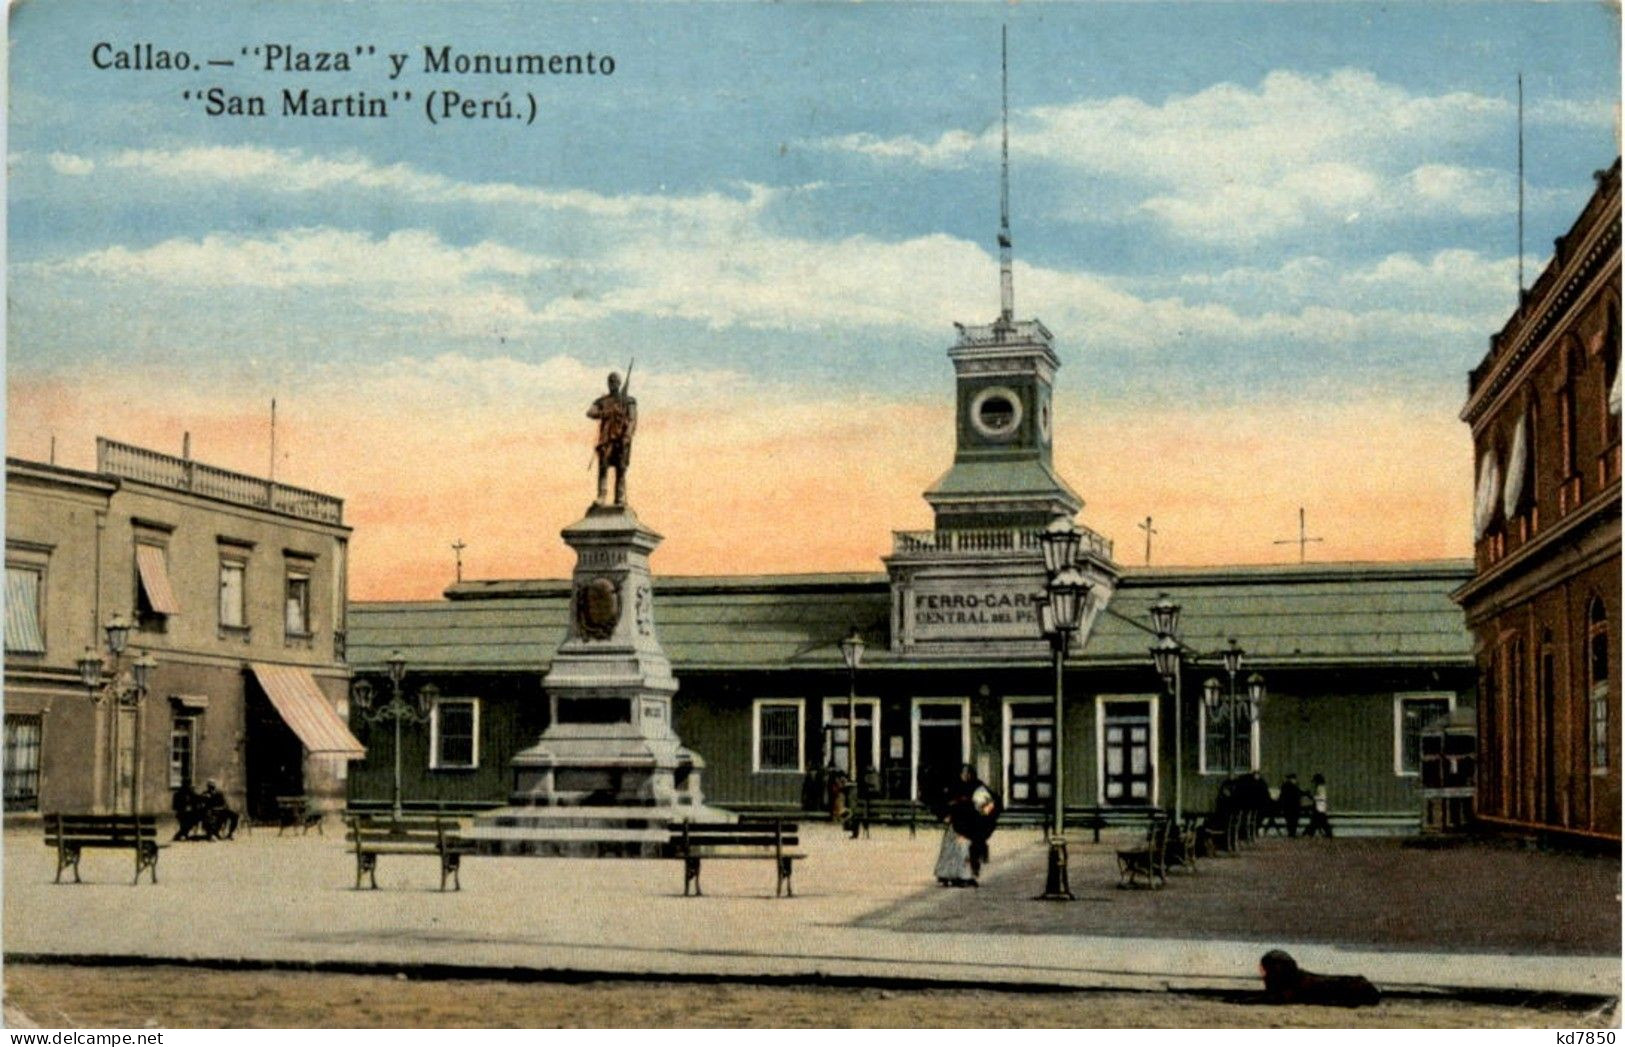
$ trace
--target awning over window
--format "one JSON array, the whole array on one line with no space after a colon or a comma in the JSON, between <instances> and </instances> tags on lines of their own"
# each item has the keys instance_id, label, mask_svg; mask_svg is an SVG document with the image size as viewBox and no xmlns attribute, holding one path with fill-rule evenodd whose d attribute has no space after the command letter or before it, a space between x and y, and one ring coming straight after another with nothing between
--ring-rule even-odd
<instances>
[{"instance_id":1,"label":"awning over window","mask_svg":"<svg viewBox=\"0 0 1625 1047\"><path fill-rule=\"evenodd\" d=\"M136 547L136 558L139 577L148 602L154 612L166 615L179 614L180 608L169 579L163 548L139 543Z\"/></svg>"},{"instance_id":2,"label":"awning over window","mask_svg":"<svg viewBox=\"0 0 1625 1047\"><path fill-rule=\"evenodd\" d=\"M300 667L251 662L254 674L279 714L311 754L337 756L347 759L365 758L366 749L351 733L320 689L309 671Z\"/></svg>"},{"instance_id":3,"label":"awning over window","mask_svg":"<svg viewBox=\"0 0 1625 1047\"><path fill-rule=\"evenodd\" d=\"M44 650L43 636L39 619L39 593L40 573L32 570L8 568L6 577L5 610L5 650L13 652L40 652Z\"/></svg>"}]
</instances>

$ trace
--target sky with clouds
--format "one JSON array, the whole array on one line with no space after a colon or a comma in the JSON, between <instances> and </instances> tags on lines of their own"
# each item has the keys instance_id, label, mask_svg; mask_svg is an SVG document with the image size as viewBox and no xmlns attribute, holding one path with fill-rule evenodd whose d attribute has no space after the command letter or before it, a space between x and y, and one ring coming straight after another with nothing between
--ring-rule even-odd
<instances>
[{"instance_id":1,"label":"sky with clouds","mask_svg":"<svg viewBox=\"0 0 1625 1047\"><path fill-rule=\"evenodd\" d=\"M1525 77L1527 280L1618 153L1619 15L1599 3L1229 4L159 4L60 0L11 10L7 453L89 467L97 434L177 451L187 431L197 458L262 475L268 466L268 401L278 399L277 477L347 498L357 598L433 596L451 579L451 541L462 538L470 577L562 575L571 565L557 534L590 500L588 402L630 357L643 420L630 486L639 514L669 537L655 563L664 572L877 570L893 530L930 524L920 493L952 459L952 322L988 322L995 314L1000 26L1010 28L1010 141L1017 314L1040 317L1058 338L1056 462L1127 564L1144 560L1137 521L1156 518L1158 564L1288 561L1301 504L1328 560L1467 555L1471 445L1457 415L1471 368L1516 301L1516 75ZM460 52L612 55L612 76L469 76L424 71L423 51L448 45ZM383 120L281 117L282 89L382 97L411 90ZM536 120L425 120L429 90L536 98ZM201 68L185 71L97 69L95 45L185 50ZM349 73L266 71L267 45L350 54ZM268 100L265 118L209 116L194 94L212 87ZM391 81L388 52L409 56Z\"/></svg>"}]
</instances>

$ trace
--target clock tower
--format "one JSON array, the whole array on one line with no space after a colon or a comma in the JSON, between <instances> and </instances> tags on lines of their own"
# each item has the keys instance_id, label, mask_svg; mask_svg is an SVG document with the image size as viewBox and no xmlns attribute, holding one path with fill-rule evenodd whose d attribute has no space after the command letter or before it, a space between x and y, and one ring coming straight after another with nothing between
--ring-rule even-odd
<instances>
[{"instance_id":1,"label":"clock tower","mask_svg":"<svg viewBox=\"0 0 1625 1047\"><path fill-rule=\"evenodd\" d=\"M999 239L1001 313L990 325L955 325L959 336L949 351L956 382L955 453L952 465L924 494L936 517L932 531L895 532L893 553L885 558L892 592L892 648L914 656L1029 661L1050 650L1039 622L1047 599L1047 574L1039 535L1056 517L1074 518L1084 502L1056 473L1053 466L1053 383L1059 364L1051 333L1039 320L1015 320L1008 184L1008 95L1005 91ZM1111 540L1078 524L1080 542L1073 565L1089 587L1074 648L1083 649L1095 619L1113 595L1120 572L1113 560Z\"/></svg>"},{"instance_id":2,"label":"clock tower","mask_svg":"<svg viewBox=\"0 0 1625 1047\"><path fill-rule=\"evenodd\" d=\"M1054 472L1052 449L1053 420L1052 389L1059 362L1052 344L1052 335L1039 320L1014 322L1008 309L993 325L958 326L959 340L948 352L956 375L956 450L953 465L924 495L934 510L937 531L976 528L1041 528L1057 515L1071 516L1082 510L1083 500Z\"/></svg>"}]
</instances>

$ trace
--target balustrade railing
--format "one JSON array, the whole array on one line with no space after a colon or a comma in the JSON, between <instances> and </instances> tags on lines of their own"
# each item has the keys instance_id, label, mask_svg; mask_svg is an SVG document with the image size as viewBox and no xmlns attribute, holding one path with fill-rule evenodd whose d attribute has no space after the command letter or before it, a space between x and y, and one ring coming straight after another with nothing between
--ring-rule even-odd
<instances>
[{"instance_id":1,"label":"balustrade railing","mask_svg":"<svg viewBox=\"0 0 1625 1047\"><path fill-rule=\"evenodd\" d=\"M1036 320L1025 321L999 322L983 325L957 325L960 346L985 346L1034 341L1045 343L1052 341L1053 336L1043 324Z\"/></svg>"},{"instance_id":2,"label":"balustrade railing","mask_svg":"<svg viewBox=\"0 0 1625 1047\"><path fill-rule=\"evenodd\" d=\"M97 444L97 467L99 472L177 490L186 491L242 505L265 509L321 523L342 524L343 499L316 492L234 472L194 461L98 437Z\"/></svg>"},{"instance_id":3,"label":"balustrade railing","mask_svg":"<svg viewBox=\"0 0 1625 1047\"><path fill-rule=\"evenodd\" d=\"M1040 550L1039 530L1014 528L894 531L894 555L920 554L1009 555L1029 555ZM1081 535L1080 550L1106 560L1112 559L1113 545L1111 540L1079 524Z\"/></svg>"}]
</instances>

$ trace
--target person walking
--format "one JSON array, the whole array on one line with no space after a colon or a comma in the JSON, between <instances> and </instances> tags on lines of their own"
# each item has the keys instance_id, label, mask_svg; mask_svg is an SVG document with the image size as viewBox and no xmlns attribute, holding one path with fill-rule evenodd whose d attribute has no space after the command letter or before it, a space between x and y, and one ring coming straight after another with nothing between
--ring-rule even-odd
<instances>
[{"instance_id":1,"label":"person walking","mask_svg":"<svg viewBox=\"0 0 1625 1047\"><path fill-rule=\"evenodd\" d=\"M944 812L945 829L934 872L940 886L976 887L981 868L988 858L987 840L996 824L998 804L991 790L979 780L974 765L964 764L959 779L946 789Z\"/></svg>"},{"instance_id":2,"label":"person walking","mask_svg":"<svg viewBox=\"0 0 1625 1047\"><path fill-rule=\"evenodd\" d=\"M1319 830L1328 840L1333 836L1329 820L1329 801L1325 777L1320 773L1316 773L1312 779L1310 820L1305 832L1305 837L1313 837Z\"/></svg>"}]
</instances>

